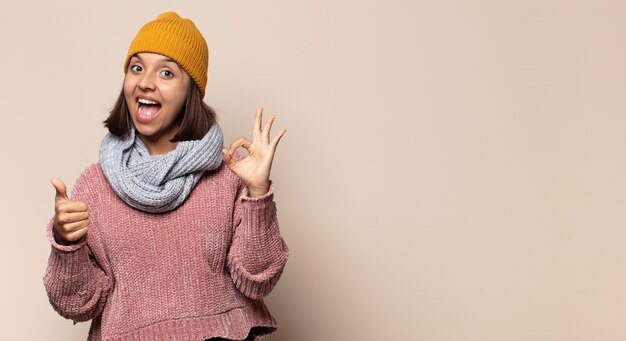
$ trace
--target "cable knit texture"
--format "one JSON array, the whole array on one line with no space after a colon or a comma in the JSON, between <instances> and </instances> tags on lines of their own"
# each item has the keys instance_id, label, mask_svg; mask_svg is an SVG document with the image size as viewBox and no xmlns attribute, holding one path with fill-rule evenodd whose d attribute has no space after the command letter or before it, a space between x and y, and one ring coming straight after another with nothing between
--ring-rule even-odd
<instances>
[{"instance_id":1,"label":"cable knit texture","mask_svg":"<svg viewBox=\"0 0 626 341\"><path fill-rule=\"evenodd\" d=\"M154 156L150 155L135 129L130 129L130 137L117 136L110 133L106 134L101 143L99 154L99 160L103 171L113 189L127 204L144 211L154 213L161 213L173 210L182 204L205 171L215 169L221 165L222 159L223 134L218 124L214 124L201 140L179 141L175 149L165 154Z\"/></svg>"},{"instance_id":2,"label":"cable knit texture","mask_svg":"<svg viewBox=\"0 0 626 341\"><path fill-rule=\"evenodd\" d=\"M76 322L92 320L89 340L203 340L213 337L243 340L251 334L251 339L259 339L275 330L278 324L270 314L262 299L268 295L280 277L288 257L288 249L280 235L272 187L267 195L250 199L240 179L224 165L203 175L185 202L175 210L160 214L148 213L130 207L116 195L107 181L99 164L93 164L84 171L76 182L71 199L88 203L91 226L86 238L70 246L59 245L54 238L52 218L47 227L47 235L52 247L44 282L52 306L59 314Z\"/></svg>"}]
</instances>

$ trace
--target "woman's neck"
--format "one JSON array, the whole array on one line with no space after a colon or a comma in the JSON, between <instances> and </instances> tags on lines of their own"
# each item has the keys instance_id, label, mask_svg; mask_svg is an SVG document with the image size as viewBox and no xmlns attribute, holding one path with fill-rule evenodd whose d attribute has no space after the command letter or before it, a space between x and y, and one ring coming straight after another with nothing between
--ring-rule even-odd
<instances>
[{"instance_id":1,"label":"woman's neck","mask_svg":"<svg viewBox=\"0 0 626 341\"><path fill-rule=\"evenodd\" d=\"M175 149L177 145L177 142L172 142L168 139L160 138L153 140L149 137L141 135L139 137L148 150L149 154L153 156L165 154Z\"/></svg>"}]
</instances>

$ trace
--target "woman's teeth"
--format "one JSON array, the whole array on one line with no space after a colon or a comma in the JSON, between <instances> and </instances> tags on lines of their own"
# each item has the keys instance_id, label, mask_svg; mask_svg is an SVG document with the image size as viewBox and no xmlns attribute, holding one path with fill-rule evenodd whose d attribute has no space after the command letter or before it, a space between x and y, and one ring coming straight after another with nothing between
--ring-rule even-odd
<instances>
[{"instance_id":1,"label":"woman's teeth","mask_svg":"<svg viewBox=\"0 0 626 341\"><path fill-rule=\"evenodd\" d=\"M159 103L157 102L144 99L140 99L142 98L138 99L138 102L142 104L153 105L155 105Z\"/></svg>"}]
</instances>

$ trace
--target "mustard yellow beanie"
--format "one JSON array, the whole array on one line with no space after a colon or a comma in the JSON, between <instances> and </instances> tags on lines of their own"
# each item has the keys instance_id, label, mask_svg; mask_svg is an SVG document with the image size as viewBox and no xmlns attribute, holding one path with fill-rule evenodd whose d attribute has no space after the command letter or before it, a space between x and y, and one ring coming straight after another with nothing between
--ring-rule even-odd
<instances>
[{"instance_id":1,"label":"mustard yellow beanie","mask_svg":"<svg viewBox=\"0 0 626 341\"><path fill-rule=\"evenodd\" d=\"M140 29L130 46L128 52L124 65L124 72L126 72L131 57L137 53L146 52L156 53L170 58L177 62L190 76L197 85L204 97L207 80L207 74L209 55L208 47L204 38L193 22L189 19L181 18L176 12L167 12L161 14L153 21L147 23Z\"/></svg>"}]
</instances>

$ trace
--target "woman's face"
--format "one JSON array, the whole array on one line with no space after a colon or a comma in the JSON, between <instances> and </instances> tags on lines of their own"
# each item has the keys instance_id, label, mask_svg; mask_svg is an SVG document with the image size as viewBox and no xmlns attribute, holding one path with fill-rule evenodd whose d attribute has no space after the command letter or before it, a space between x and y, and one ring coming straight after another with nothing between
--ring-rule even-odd
<instances>
[{"instance_id":1,"label":"woman's face","mask_svg":"<svg viewBox=\"0 0 626 341\"><path fill-rule=\"evenodd\" d=\"M189 76L176 62L169 58L158 54L150 53L138 53L131 58L126 73L123 86L124 94L132 120L142 140L152 155L165 153L174 149L176 144L169 142L178 131L178 117L181 113L185 103L190 80Z\"/></svg>"}]
</instances>

